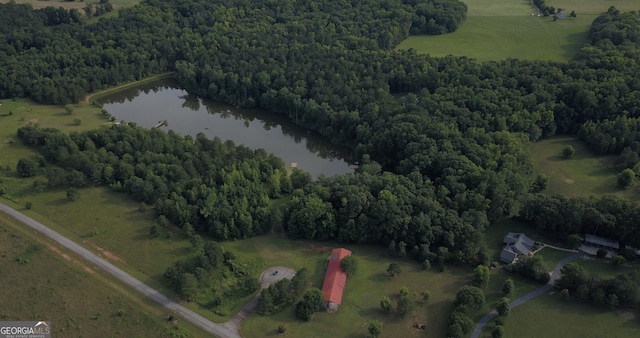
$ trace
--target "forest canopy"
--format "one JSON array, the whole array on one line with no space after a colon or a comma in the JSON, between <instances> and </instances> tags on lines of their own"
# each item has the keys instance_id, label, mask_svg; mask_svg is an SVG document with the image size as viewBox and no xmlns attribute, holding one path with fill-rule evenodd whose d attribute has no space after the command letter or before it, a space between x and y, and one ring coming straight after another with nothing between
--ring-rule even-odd
<instances>
[{"instance_id":1,"label":"forest canopy","mask_svg":"<svg viewBox=\"0 0 640 338\"><path fill-rule=\"evenodd\" d=\"M631 138L620 146L606 125L625 115L631 134L634 120L640 118L640 45L640 14L611 10L596 19L591 30L591 42L569 63L509 60L482 63L463 57L434 58L411 51L393 51L394 47L410 34L452 32L464 21L466 6L454 0L399 1L236 0L214 1L181 0L167 1L148 0L120 11L118 17L100 19L96 24L65 23L49 26L26 5L0 4L1 26L0 61L5 72L0 74L0 97L29 97L40 102L59 104L78 101L85 93L171 69L182 87L195 94L241 106L257 107L288 116L299 125L315 130L335 143L352 148L360 162L358 173L310 181L298 173L289 178L277 158L215 140L190 139L154 131L143 131L132 125L68 136L48 130L24 127L19 134L26 142L40 147L47 160L83 173L89 182L109 185L155 205L156 211L181 225L187 223L220 239L247 237L264 232L272 212L268 199L292 191L292 199L282 217L290 237L392 245L399 254L411 254L434 262L487 260L479 238L484 228L506 213L527 194L532 179L528 143L556 133L580 133L587 139L600 132L589 144L612 143L605 152L640 151ZM200 155L183 159L187 150ZM164 140L145 148L147 140ZM170 186L172 176L181 183Z\"/></svg>"}]
</instances>

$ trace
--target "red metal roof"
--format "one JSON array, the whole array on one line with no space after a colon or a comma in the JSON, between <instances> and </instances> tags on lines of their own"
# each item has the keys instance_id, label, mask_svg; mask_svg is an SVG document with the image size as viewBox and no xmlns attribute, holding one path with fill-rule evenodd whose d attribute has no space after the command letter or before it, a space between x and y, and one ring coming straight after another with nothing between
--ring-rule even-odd
<instances>
[{"instance_id":1,"label":"red metal roof","mask_svg":"<svg viewBox=\"0 0 640 338\"><path fill-rule=\"evenodd\" d=\"M345 257L351 255L352 251L342 248L337 248L332 250L323 285L322 291L326 300L340 305L347 278L347 274L340 268L340 261Z\"/></svg>"}]
</instances>

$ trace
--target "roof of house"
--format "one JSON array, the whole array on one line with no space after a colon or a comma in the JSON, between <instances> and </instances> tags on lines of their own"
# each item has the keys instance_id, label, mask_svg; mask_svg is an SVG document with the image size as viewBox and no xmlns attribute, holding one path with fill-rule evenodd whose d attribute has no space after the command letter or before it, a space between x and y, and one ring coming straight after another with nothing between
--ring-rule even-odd
<instances>
[{"instance_id":1,"label":"roof of house","mask_svg":"<svg viewBox=\"0 0 640 338\"><path fill-rule=\"evenodd\" d=\"M535 241L529 238L523 233L517 233L509 232L505 237L503 241L506 244L500 255L500 260L505 263L510 263L514 262L518 255L530 255L531 250L535 243Z\"/></svg>"},{"instance_id":2,"label":"roof of house","mask_svg":"<svg viewBox=\"0 0 640 338\"><path fill-rule=\"evenodd\" d=\"M598 245L616 249L619 249L619 243L617 240L613 240L611 239L598 236L595 235L585 234L585 243L590 243Z\"/></svg>"},{"instance_id":3,"label":"roof of house","mask_svg":"<svg viewBox=\"0 0 640 338\"><path fill-rule=\"evenodd\" d=\"M509 264L514 262L518 254L509 249L511 248L506 248L504 249L503 249L500 255L500 260L505 263L507 263Z\"/></svg>"},{"instance_id":4,"label":"roof of house","mask_svg":"<svg viewBox=\"0 0 640 338\"><path fill-rule=\"evenodd\" d=\"M332 250L322 289L325 299L336 304L341 304L341 301L346 283L347 275L340 267L340 262L345 256L350 256L352 252L344 248L337 248Z\"/></svg>"},{"instance_id":5,"label":"roof of house","mask_svg":"<svg viewBox=\"0 0 640 338\"><path fill-rule=\"evenodd\" d=\"M509 232L505 237L503 241L508 247L512 247L514 252L525 255L529 254L535 242L535 241L529 238L523 233L515 233Z\"/></svg>"}]
</instances>

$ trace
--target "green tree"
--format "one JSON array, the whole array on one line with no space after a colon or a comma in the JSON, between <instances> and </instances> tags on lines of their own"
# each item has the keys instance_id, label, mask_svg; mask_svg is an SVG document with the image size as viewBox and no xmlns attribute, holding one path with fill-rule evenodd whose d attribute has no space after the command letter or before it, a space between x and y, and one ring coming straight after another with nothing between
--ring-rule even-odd
<instances>
[{"instance_id":1,"label":"green tree","mask_svg":"<svg viewBox=\"0 0 640 338\"><path fill-rule=\"evenodd\" d=\"M416 307L415 302L413 299L409 298L410 297L406 295L402 295L398 298L397 305L397 313L402 316L412 312L415 308Z\"/></svg>"},{"instance_id":2,"label":"green tree","mask_svg":"<svg viewBox=\"0 0 640 338\"><path fill-rule=\"evenodd\" d=\"M568 289L564 288L566 289L562 289L560 293L560 297L564 300L570 299L569 298L570 294Z\"/></svg>"},{"instance_id":3,"label":"green tree","mask_svg":"<svg viewBox=\"0 0 640 338\"><path fill-rule=\"evenodd\" d=\"M611 257L611 261L614 266L622 266L627 261L625 257L621 255L618 255Z\"/></svg>"},{"instance_id":4,"label":"green tree","mask_svg":"<svg viewBox=\"0 0 640 338\"><path fill-rule=\"evenodd\" d=\"M501 298L498 305L496 308L498 315L505 318L509 316L510 312L510 300L507 298Z\"/></svg>"},{"instance_id":5,"label":"green tree","mask_svg":"<svg viewBox=\"0 0 640 338\"><path fill-rule=\"evenodd\" d=\"M71 187L66 190L66 196L69 201L76 201L79 197L79 193L78 189Z\"/></svg>"},{"instance_id":6,"label":"green tree","mask_svg":"<svg viewBox=\"0 0 640 338\"><path fill-rule=\"evenodd\" d=\"M485 301L485 297L481 289L471 286L462 286L456 294L455 303L456 307L463 306L473 313L481 309Z\"/></svg>"},{"instance_id":7,"label":"green tree","mask_svg":"<svg viewBox=\"0 0 640 338\"><path fill-rule=\"evenodd\" d=\"M494 338L503 338L504 336L504 330L502 326L498 325L491 331L491 337Z\"/></svg>"},{"instance_id":8,"label":"green tree","mask_svg":"<svg viewBox=\"0 0 640 338\"><path fill-rule=\"evenodd\" d=\"M80 118L74 118L73 123L76 126L80 126L82 123L82 119Z\"/></svg>"},{"instance_id":9,"label":"green tree","mask_svg":"<svg viewBox=\"0 0 640 338\"><path fill-rule=\"evenodd\" d=\"M380 307L382 311L387 313L391 312L392 308L392 304L390 298L387 296L383 296L381 300L380 301Z\"/></svg>"},{"instance_id":10,"label":"green tree","mask_svg":"<svg viewBox=\"0 0 640 338\"><path fill-rule=\"evenodd\" d=\"M635 172L631 169L624 169L617 177L617 183L620 187L625 188L630 187L628 186L634 185L633 184L635 180Z\"/></svg>"},{"instance_id":11,"label":"green tree","mask_svg":"<svg viewBox=\"0 0 640 338\"><path fill-rule=\"evenodd\" d=\"M184 273L181 278L180 283L180 287L181 295L186 298L187 301L193 301L198 293L198 281L195 275L188 273Z\"/></svg>"},{"instance_id":12,"label":"green tree","mask_svg":"<svg viewBox=\"0 0 640 338\"><path fill-rule=\"evenodd\" d=\"M488 284L490 279L490 272L488 267L483 265L478 265L474 270L474 282L477 286L481 288L485 288Z\"/></svg>"},{"instance_id":13,"label":"green tree","mask_svg":"<svg viewBox=\"0 0 640 338\"><path fill-rule=\"evenodd\" d=\"M68 115L71 115L75 109L75 106L72 104L68 104L64 106L65 110Z\"/></svg>"},{"instance_id":14,"label":"green tree","mask_svg":"<svg viewBox=\"0 0 640 338\"><path fill-rule=\"evenodd\" d=\"M402 296L407 296L409 294L409 290L408 287L404 286L402 287L401 288L399 294Z\"/></svg>"},{"instance_id":15,"label":"green tree","mask_svg":"<svg viewBox=\"0 0 640 338\"><path fill-rule=\"evenodd\" d=\"M350 277L352 277L356 273L358 266L358 260L354 256L350 255L345 257L340 261L340 266L343 271Z\"/></svg>"},{"instance_id":16,"label":"green tree","mask_svg":"<svg viewBox=\"0 0 640 338\"><path fill-rule=\"evenodd\" d=\"M548 181L549 179L547 175L543 174L538 174L535 179L533 183L531 185L529 190L533 193L537 193L542 191L546 189L548 185Z\"/></svg>"},{"instance_id":17,"label":"green tree","mask_svg":"<svg viewBox=\"0 0 640 338\"><path fill-rule=\"evenodd\" d=\"M430 302L429 301L431 297L430 292L428 291L424 291L422 294L422 299L424 303Z\"/></svg>"},{"instance_id":18,"label":"green tree","mask_svg":"<svg viewBox=\"0 0 640 338\"><path fill-rule=\"evenodd\" d=\"M299 302L296 307L296 315L303 320L308 321L312 318L313 313L319 311L321 307L324 302L324 296L321 290L317 288L311 288L305 292L302 301Z\"/></svg>"},{"instance_id":19,"label":"green tree","mask_svg":"<svg viewBox=\"0 0 640 338\"><path fill-rule=\"evenodd\" d=\"M567 237L566 242L567 246L572 249L575 250L579 248L581 244L581 240L578 234L572 234Z\"/></svg>"},{"instance_id":20,"label":"green tree","mask_svg":"<svg viewBox=\"0 0 640 338\"><path fill-rule=\"evenodd\" d=\"M18 174L22 177L30 177L35 176L37 168L37 165L35 161L31 159L27 158L21 158L18 162L16 168Z\"/></svg>"},{"instance_id":21,"label":"green tree","mask_svg":"<svg viewBox=\"0 0 640 338\"><path fill-rule=\"evenodd\" d=\"M512 279L509 278L503 282L501 290L502 290L503 295L507 296L511 296L513 293L515 289L515 285Z\"/></svg>"},{"instance_id":22,"label":"green tree","mask_svg":"<svg viewBox=\"0 0 640 338\"><path fill-rule=\"evenodd\" d=\"M401 269L399 265L396 263L390 263L386 271L391 277L395 277L397 275L401 273Z\"/></svg>"},{"instance_id":23,"label":"green tree","mask_svg":"<svg viewBox=\"0 0 640 338\"><path fill-rule=\"evenodd\" d=\"M375 338L379 337L382 331L383 325L383 323L379 321L374 319L375 320L371 320L370 325L369 323L368 330L370 335Z\"/></svg>"},{"instance_id":24,"label":"green tree","mask_svg":"<svg viewBox=\"0 0 640 338\"><path fill-rule=\"evenodd\" d=\"M575 148L570 145L566 145L562 150L562 157L566 159L568 159L572 158L575 153Z\"/></svg>"},{"instance_id":25,"label":"green tree","mask_svg":"<svg viewBox=\"0 0 640 338\"><path fill-rule=\"evenodd\" d=\"M601 248L597 250L596 254L597 258L599 258L601 259L606 257L608 253L609 252L605 249Z\"/></svg>"}]
</instances>

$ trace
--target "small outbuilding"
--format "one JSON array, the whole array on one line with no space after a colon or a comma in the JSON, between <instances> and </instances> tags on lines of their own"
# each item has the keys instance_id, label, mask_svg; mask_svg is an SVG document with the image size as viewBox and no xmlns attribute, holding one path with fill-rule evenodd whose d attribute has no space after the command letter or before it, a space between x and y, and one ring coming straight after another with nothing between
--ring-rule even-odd
<instances>
[{"instance_id":1,"label":"small outbuilding","mask_svg":"<svg viewBox=\"0 0 640 338\"><path fill-rule=\"evenodd\" d=\"M326 301L325 305L328 312L334 312L338 310L341 302L346 283L347 275L340 266L340 261L345 257L350 256L352 252L344 248L334 248L332 251L330 256L326 273L322 288L322 291Z\"/></svg>"},{"instance_id":2,"label":"small outbuilding","mask_svg":"<svg viewBox=\"0 0 640 338\"><path fill-rule=\"evenodd\" d=\"M620 248L619 241L611 239L594 235L586 234L585 233L584 242L585 245L600 248L611 250L619 250Z\"/></svg>"}]
</instances>

